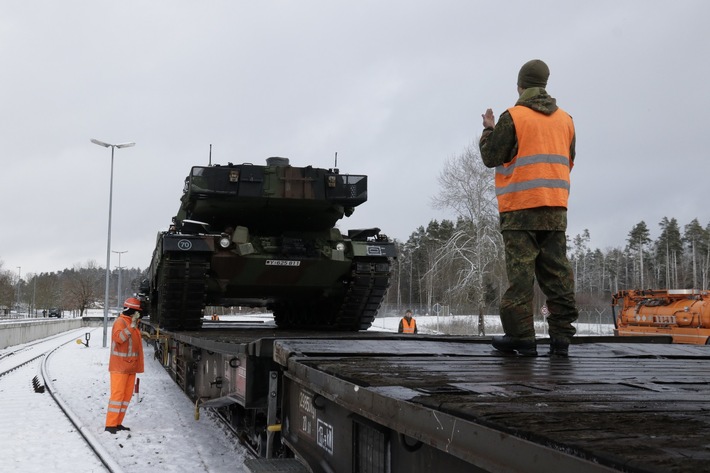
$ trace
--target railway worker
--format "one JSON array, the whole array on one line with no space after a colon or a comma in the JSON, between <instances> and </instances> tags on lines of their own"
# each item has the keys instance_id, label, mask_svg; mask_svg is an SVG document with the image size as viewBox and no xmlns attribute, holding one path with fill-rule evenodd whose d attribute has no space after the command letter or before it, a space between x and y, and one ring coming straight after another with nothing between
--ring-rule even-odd
<instances>
[{"instance_id":1,"label":"railway worker","mask_svg":"<svg viewBox=\"0 0 710 473\"><path fill-rule=\"evenodd\" d=\"M110 380L111 389L105 425L105 431L114 434L122 430L131 430L122 424L124 418L133 393L137 373L142 373L144 369L144 360L141 331L137 323L141 315L141 305L139 299L131 297L125 300L122 312L113 324L111 339L111 348L109 364Z\"/></svg>"},{"instance_id":2,"label":"railway worker","mask_svg":"<svg viewBox=\"0 0 710 473\"><path fill-rule=\"evenodd\" d=\"M492 110L488 108L482 116L484 129L480 139L480 149L483 162L489 168L495 168L495 184L500 216L500 230L504 239L506 266L509 286L501 300L500 315L505 335L492 338L492 346L499 351L526 356L538 356L533 321L533 288L535 277L547 299L551 355L567 357L569 344L576 331L572 324L578 317L575 299L573 271L566 255L567 208L570 184L570 172L574 164L576 135L572 118L560 108L545 89L549 75L549 68L543 61L536 59L524 64L519 71L517 84L519 97L515 105L502 113L497 124Z\"/></svg>"},{"instance_id":3,"label":"railway worker","mask_svg":"<svg viewBox=\"0 0 710 473\"><path fill-rule=\"evenodd\" d=\"M398 333L416 334L418 331L416 321L412 316L412 311L408 309L405 313L404 317L400 320L398 329Z\"/></svg>"}]
</instances>

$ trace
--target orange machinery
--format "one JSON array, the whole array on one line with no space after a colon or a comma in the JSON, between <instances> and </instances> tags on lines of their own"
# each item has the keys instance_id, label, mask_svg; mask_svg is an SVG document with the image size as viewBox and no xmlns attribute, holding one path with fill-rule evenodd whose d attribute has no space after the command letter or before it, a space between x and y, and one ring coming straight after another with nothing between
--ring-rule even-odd
<instances>
[{"instance_id":1,"label":"orange machinery","mask_svg":"<svg viewBox=\"0 0 710 473\"><path fill-rule=\"evenodd\" d=\"M635 335L671 335L674 343L710 345L710 292L695 290L627 290L619 292L612 297L612 305L615 327L615 334L624 336Z\"/></svg>"}]
</instances>

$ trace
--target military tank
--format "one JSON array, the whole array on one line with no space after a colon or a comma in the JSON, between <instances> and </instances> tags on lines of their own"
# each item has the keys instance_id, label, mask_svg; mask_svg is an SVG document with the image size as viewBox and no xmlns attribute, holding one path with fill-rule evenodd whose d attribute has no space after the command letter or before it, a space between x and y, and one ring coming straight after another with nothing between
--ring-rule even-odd
<instances>
[{"instance_id":1,"label":"military tank","mask_svg":"<svg viewBox=\"0 0 710 473\"><path fill-rule=\"evenodd\" d=\"M335 226L337 222L367 200L367 176L340 174L338 169L290 166L288 158L273 157L266 160L266 165L238 164L194 166L185 180L181 204L168 230L159 232L144 289L151 321L168 330L195 330L201 328L205 306L233 306L264 307L271 311L279 328L350 331L364 330L370 327L389 286L391 262L396 257L395 246L378 228L350 230L345 234Z\"/></svg>"}]
</instances>

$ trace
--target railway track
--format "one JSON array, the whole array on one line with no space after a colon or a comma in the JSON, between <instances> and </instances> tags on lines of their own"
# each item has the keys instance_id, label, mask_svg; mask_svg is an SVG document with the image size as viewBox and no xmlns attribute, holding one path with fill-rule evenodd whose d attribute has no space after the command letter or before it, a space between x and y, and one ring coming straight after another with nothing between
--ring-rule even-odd
<instances>
[{"instance_id":1,"label":"railway track","mask_svg":"<svg viewBox=\"0 0 710 473\"><path fill-rule=\"evenodd\" d=\"M0 393L3 407L0 411L0 438L13 439L12 443L22 448L8 448L7 444L0 451L0 463L5 471L72 471L78 466L91 468L87 471L104 471L119 473L123 471L91 433L84 428L76 415L63 400L59 391L55 389L47 363L52 354L61 347L84 336L86 330L80 329L6 350L0 353ZM36 434L38 428L47 434L39 438Z\"/></svg>"},{"instance_id":2,"label":"railway track","mask_svg":"<svg viewBox=\"0 0 710 473\"><path fill-rule=\"evenodd\" d=\"M4 350L0 350L0 378L10 372L21 367L25 364L45 355L45 348L54 346L54 341L58 338L66 338L66 334L60 334L40 340L9 348Z\"/></svg>"}]
</instances>

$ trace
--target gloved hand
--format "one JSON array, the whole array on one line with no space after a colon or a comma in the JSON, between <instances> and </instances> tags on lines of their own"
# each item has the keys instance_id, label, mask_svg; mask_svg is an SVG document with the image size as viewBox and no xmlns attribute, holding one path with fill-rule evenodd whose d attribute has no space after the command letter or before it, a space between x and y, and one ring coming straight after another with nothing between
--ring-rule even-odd
<instances>
[{"instance_id":1,"label":"gloved hand","mask_svg":"<svg viewBox=\"0 0 710 473\"><path fill-rule=\"evenodd\" d=\"M132 316L131 328L132 327L134 328L137 327L137 322L140 317L140 312L136 311Z\"/></svg>"}]
</instances>

